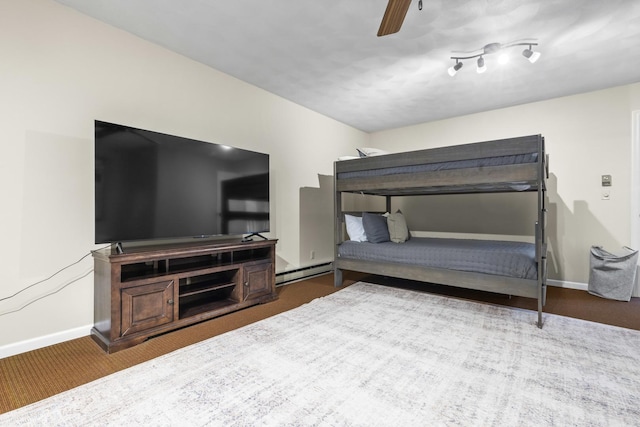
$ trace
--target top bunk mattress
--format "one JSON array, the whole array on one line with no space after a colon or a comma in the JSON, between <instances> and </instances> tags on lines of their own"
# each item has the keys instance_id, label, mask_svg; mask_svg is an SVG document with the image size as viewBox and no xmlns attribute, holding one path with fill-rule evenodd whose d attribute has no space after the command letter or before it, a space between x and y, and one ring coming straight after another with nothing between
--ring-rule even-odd
<instances>
[{"instance_id":1,"label":"top bunk mattress","mask_svg":"<svg viewBox=\"0 0 640 427\"><path fill-rule=\"evenodd\" d=\"M544 188L545 172L548 174L543 135L530 135L521 137L489 141L373 156L357 159L338 161L334 163L335 188L337 192L347 192L387 196L499 192L534 191Z\"/></svg>"},{"instance_id":2,"label":"top bunk mattress","mask_svg":"<svg viewBox=\"0 0 640 427\"><path fill-rule=\"evenodd\" d=\"M536 163L538 156L537 152L523 154L473 159L423 164L402 166L346 172L337 173L337 179L343 179L384 176L438 171L484 167Z\"/></svg>"},{"instance_id":3,"label":"top bunk mattress","mask_svg":"<svg viewBox=\"0 0 640 427\"><path fill-rule=\"evenodd\" d=\"M338 257L361 260L389 262L461 271L474 272L533 280L537 279L537 266L535 260L535 244L522 242L464 239L436 238L427 238L413 237L404 243L385 242L381 243L346 241L340 244L338 251Z\"/></svg>"}]
</instances>

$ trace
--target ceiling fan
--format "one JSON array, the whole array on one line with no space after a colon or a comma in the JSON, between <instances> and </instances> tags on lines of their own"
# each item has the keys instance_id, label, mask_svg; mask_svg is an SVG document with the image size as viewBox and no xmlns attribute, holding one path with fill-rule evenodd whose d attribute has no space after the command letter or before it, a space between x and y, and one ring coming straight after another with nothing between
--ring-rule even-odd
<instances>
[{"instance_id":1,"label":"ceiling fan","mask_svg":"<svg viewBox=\"0 0 640 427\"><path fill-rule=\"evenodd\" d=\"M388 0L388 2L377 36L383 36L396 33L400 30L409 7L411 3L411 0ZM422 0L419 0L419 10L422 10Z\"/></svg>"}]
</instances>

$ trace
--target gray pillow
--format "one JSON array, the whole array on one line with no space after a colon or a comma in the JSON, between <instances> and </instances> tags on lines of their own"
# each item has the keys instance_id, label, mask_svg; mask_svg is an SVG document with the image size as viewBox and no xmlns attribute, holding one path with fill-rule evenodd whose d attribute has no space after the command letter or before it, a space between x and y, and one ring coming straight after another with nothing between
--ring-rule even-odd
<instances>
[{"instance_id":1,"label":"gray pillow","mask_svg":"<svg viewBox=\"0 0 640 427\"><path fill-rule=\"evenodd\" d=\"M402 243L407 241L409 237L409 233L405 218L400 210L395 213L391 214L387 217L387 221L388 229L391 241L397 243Z\"/></svg>"},{"instance_id":2,"label":"gray pillow","mask_svg":"<svg viewBox=\"0 0 640 427\"><path fill-rule=\"evenodd\" d=\"M365 212L363 215L363 225L368 241L372 243L381 243L390 241L390 237L386 217L381 215Z\"/></svg>"}]
</instances>

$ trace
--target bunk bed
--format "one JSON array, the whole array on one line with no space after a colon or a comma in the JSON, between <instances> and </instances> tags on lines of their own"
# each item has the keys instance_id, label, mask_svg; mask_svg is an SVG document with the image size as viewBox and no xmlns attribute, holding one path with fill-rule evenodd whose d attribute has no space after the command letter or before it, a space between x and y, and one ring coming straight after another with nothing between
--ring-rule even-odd
<instances>
[{"instance_id":1,"label":"bunk bed","mask_svg":"<svg viewBox=\"0 0 640 427\"><path fill-rule=\"evenodd\" d=\"M334 163L335 213L335 256L334 260L335 286L342 286L342 271L346 270L466 288L537 299L537 325L542 328L542 310L546 295L546 268L547 248L545 228L546 209L545 204L546 180L548 176L548 159L541 134L521 137L338 161ZM378 243L350 241L345 231L345 218L349 215L369 215L370 213L343 212L343 193L354 193L386 197L386 211L391 213L391 197L403 196L447 194L492 193L497 192L532 192L537 198L537 221L533 225L535 243L455 239L443 239L410 237L405 243L384 242Z\"/></svg>"}]
</instances>

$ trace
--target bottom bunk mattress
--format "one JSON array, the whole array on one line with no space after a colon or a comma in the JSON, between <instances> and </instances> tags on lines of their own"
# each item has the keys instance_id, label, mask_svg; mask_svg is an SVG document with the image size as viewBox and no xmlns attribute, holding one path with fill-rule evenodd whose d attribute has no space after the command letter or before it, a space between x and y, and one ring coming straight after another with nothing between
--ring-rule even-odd
<instances>
[{"instance_id":1,"label":"bottom bunk mattress","mask_svg":"<svg viewBox=\"0 0 640 427\"><path fill-rule=\"evenodd\" d=\"M522 242L464 239L434 238L413 237L404 243L385 242L381 243L346 241L340 244L338 251L338 257L343 258L372 261L380 261L461 271L484 273L533 280L537 279L537 267L535 259L535 244Z\"/></svg>"}]
</instances>

